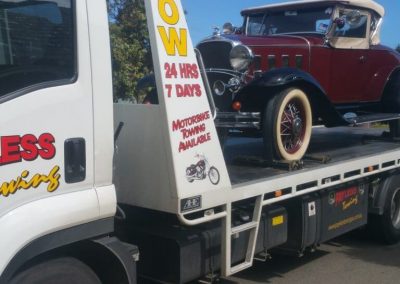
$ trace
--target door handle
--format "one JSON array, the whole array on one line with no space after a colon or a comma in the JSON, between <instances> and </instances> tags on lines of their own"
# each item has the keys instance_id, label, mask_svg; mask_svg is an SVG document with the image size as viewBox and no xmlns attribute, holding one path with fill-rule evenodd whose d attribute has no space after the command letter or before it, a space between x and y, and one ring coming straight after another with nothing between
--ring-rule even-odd
<instances>
[{"instance_id":1,"label":"door handle","mask_svg":"<svg viewBox=\"0 0 400 284\"><path fill-rule=\"evenodd\" d=\"M86 176L86 153L85 138L73 138L65 140L64 145L65 172L65 181L68 183L75 183L80 182L85 180Z\"/></svg>"}]
</instances>

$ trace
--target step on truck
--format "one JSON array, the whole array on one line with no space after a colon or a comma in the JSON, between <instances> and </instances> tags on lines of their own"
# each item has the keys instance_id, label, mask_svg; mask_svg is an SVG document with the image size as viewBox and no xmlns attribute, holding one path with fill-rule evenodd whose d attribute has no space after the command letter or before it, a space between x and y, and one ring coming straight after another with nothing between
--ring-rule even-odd
<instances>
[{"instance_id":1,"label":"step on truck","mask_svg":"<svg viewBox=\"0 0 400 284\"><path fill-rule=\"evenodd\" d=\"M106 1L82 0L0 1L1 54L0 85L0 231L0 283L136 283L138 279L148 279L164 283L184 283L200 279L211 282L218 277L225 277L250 267L256 259L265 261L275 253L296 254L300 256L313 250L321 243L352 230L369 225L389 244L400 240L400 147L397 139L377 129L355 128L314 128L311 144L306 155L299 161L267 163L263 159L263 148L261 139L229 138L223 150L220 144L214 122L216 115L212 98L209 94L201 58L193 47L180 0L153 0L145 1L159 101L158 105L113 103L110 46Z\"/></svg>"}]
</instances>

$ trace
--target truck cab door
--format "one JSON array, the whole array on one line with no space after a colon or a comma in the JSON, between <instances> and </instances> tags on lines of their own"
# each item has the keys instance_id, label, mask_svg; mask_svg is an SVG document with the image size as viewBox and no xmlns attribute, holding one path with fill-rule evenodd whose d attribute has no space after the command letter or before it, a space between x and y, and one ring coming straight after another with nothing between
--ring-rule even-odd
<instances>
[{"instance_id":1,"label":"truck cab door","mask_svg":"<svg viewBox=\"0 0 400 284\"><path fill-rule=\"evenodd\" d=\"M367 82L369 66L368 53L370 44L369 39L371 17L369 13L351 9L338 9L336 19L343 19L343 25L341 28L338 24L329 40L332 50L331 62L332 62L330 73L331 73L331 88L330 97L334 103L356 103L364 101L365 87Z\"/></svg>"},{"instance_id":2,"label":"truck cab door","mask_svg":"<svg viewBox=\"0 0 400 284\"><path fill-rule=\"evenodd\" d=\"M55 202L49 203L48 212L40 216L61 216L53 228L67 226L68 222L75 219L72 213L80 214L85 213L88 219L98 211L98 204L93 184L93 105L87 15L85 1L63 0L48 0L44 1L8 1L0 6L0 155L0 225L5 231L2 218L9 212L16 209L21 210L24 205L62 195L85 192L79 201L89 203L79 209L76 202L61 200L59 205ZM15 228L6 234L14 234L23 242L22 235L27 236L49 225L45 222L35 223L36 210L44 210L36 207L30 213L30 222L20 228ZM6 261L9 244L0 245L0 250ZM0 260L0 273L2 267Z\"/></svg>"}]
</instances>

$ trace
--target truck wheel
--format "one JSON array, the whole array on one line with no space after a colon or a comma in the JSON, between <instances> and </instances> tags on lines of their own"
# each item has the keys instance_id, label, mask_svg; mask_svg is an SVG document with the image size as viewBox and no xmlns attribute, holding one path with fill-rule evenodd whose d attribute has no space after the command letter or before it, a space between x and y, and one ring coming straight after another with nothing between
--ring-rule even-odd
<instances>
[{"instance_id":1,"label":"truck wheel","mask_svg":"<svg viewBox=\"0 0 400 284\"><path fill-rule=\"evenodd\" d=\"M289 160L287 161L300 160L304 155L308 147L310 140L312 128L312 116L311 107L308 98L302 90L295 88L291 88L283 91L268 103L264 116L263 127L263 137L266 153L268 159Z\"/></svg>"},{"instance_id":2,"label":"truck wheel","mask_svg":"<svg viewBox=\"0 0 400 284\"><path fill-rule=\"evenodd\" d=\"M66 257L64 258L60 258L47 261L31 267L21 272L11 280L10 284L79 284L83 283L88 284L101 284L101 282L95 273L86 265L78 260L73 258Z\"/></svg>"},{"instance_id":3,"label":"truck wheel","mask_svg":"<svg viewBox=\"0 0 400 284\"><path fill-rule=\"evenodd\" d=\"M393 244L397 243L400 239L400 187L392 186L388 192L386 198L384 209L384 214L380 218L380 222L382 227L382 231L384 240L387 244Z\"/></svg>"}]
</instances>

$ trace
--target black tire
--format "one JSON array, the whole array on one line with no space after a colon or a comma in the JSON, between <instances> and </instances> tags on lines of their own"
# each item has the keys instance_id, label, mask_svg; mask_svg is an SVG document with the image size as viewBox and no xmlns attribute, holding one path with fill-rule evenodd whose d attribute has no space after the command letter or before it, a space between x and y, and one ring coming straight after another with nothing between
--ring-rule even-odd
<instances>
[{"instance_id":1,"label":"black tire","mask_svg":"<svg viewBox=\"0 0 400 284\"><path fill-rule=\"evenodd\" d=\"M13 278L9 284L84 284L101 284L101 282L97 276L87 265L76 259L68 257L64 257L43 262L27 269L21 272Z\"/></svg>"},{"instance_id":2,"label":"black tire","mask_svg":"<svg viewBox=\"0 0 400 284\"><path fill-rule=\"evenodd\" d=\"M384 213L382 216L378 216L378 223L382 229L380 231L382 236L385 243L390 244L394 244L400 242L400 187L392 186L389 190L386 197L384 209ZM379 227L375 229L379 229Z\"/></svg>"},{"instance_id":3,"label":"black tire","mask_svg":"<svg viewBox=\"0 0 400 284\"><path fill-rule=\"evenodd\" d=\"M262 128L266 157L269 160L277 159L278 160L288 160L286 161L300 160L306 152L310 141L312 128L312 113L310 104L306 95L302 90L295 88L290 88L284 90L268 102L264 115Z\"/></svg>"},{"instance_id":4,"label":"black tire","mask_svg":"<svg viewBox=\"0 0 400 284\"><path fill-rule=\"evenodd\" d=\"M209 171L208 174L210 181L213 185L217 185L218 184L220 180L220 176L219 172L216 168L212 166Z\"/></svg>"}]
</instances>

